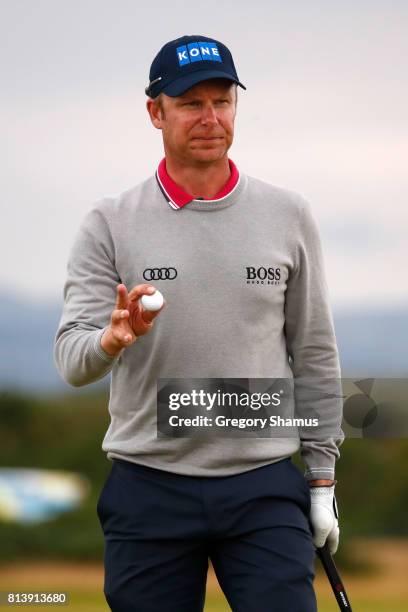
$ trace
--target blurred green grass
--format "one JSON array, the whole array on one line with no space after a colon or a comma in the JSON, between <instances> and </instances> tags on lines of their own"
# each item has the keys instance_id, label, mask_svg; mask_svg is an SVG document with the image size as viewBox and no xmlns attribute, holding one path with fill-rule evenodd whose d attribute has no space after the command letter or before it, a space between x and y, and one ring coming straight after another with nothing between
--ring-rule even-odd
<instances>
[{"instance_id":1,"label":"blurred green grass","mask_svg":"<svg viewBox=\"0 0 408 612\"><path fill-rule=\"evenodd\" d=\"M110 609L105 600L103 594L96 590L69 590L70 601L68 605L61 608L63 610L69 608L69 612L109 612ZM351 602L353 609L357 612L407 612L407 601L400 600L390 601L381 601L381 594L373 593L372 599L355 597ZM216 593L207 593L204 612L231 612L231 609L223 596ZM318 612L338 612L338 607L333 597L329 598L318 596ZM35 606L37 612L49 612L51 606Z\"/></svg>"}]
</instances>

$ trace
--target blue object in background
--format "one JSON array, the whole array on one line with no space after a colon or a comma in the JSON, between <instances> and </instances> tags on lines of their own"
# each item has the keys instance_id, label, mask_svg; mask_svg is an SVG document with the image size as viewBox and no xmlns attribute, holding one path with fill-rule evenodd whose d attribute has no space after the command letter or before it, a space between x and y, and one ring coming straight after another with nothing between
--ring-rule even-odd
<instances>
[{"instance_id":1,"label":"blue object in background","mask_svg":"<svg viewBox=\"0 0 408 612\"><path fill-rule=\"evenodd\" d=\"M82 475L68 472L28 468L0 468L0 521L7 522L15 522L27 524L38 523L53 519L62 513L76 509L86 497L90 487L88 480Z\"/></svg>"}]
</instances>

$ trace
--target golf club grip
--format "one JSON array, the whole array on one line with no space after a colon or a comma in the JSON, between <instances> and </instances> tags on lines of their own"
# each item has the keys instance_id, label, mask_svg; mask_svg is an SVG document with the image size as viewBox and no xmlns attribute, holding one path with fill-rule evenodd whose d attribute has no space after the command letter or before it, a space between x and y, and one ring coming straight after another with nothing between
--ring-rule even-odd
<instances>
[{"instance_id":1,"label":"golf club grip","mask_svg":"<svg viewBox=\"0 0 408 612\"><path fill-rule=\"evenodd\" d=\"M316 548L316 551L322 563L341 611L353 612L344 587L337 569L329 549L327 541L324 546L320 548Z\"/></svg>"}]
</instances>

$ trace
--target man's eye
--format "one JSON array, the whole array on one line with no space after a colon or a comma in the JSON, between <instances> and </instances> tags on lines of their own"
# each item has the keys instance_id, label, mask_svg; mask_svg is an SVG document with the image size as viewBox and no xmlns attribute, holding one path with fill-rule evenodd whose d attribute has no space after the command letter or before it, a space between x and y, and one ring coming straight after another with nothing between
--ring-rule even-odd
<instances>
[{"instance_id":1,"label":"man's eye","mask_svg":"<svg viewBox=\"0 0 408 612\"><path fill-rule=\"evenodd\" d=\"M187 102L182 105L185 106L191 106L195 107L199 105L199 102L197 101L189 101L191 102Z\"/></svg>"}]
</instances>

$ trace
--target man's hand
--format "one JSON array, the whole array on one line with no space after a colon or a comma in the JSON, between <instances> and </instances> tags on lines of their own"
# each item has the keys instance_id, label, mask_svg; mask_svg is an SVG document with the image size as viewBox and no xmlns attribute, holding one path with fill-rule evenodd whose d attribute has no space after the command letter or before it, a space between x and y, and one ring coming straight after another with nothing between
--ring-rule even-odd
<instances>
[{"instance_id":1,"label":"man's hand","mask_svg":"<svg viewBox=\"0 0 408 612\"><path fill-rule=\"evenodd\" d=\"M310 519L313 529L313 542L318 549L323 546L327 540L331 554L335 554L337 550L339 541L338 511L334 491L334 485L332 486L311 486L310 490L311 496L311 504Z\"/></svg>"},{"instance_id":2,"label":"man's hand","mask_svg":"<svg viewBox=\"0 0 408 612\"><path fill-rule=\"evenodd\" d=\"M165 305L165 301L161 308L157 311L150 311L144 310L139 300L144 294L149 295L153 294L156 290L153 286L146 284L141 284L136 286L128 293L125 284L118 284L117 289L116 305L111 315L110 325L105 331L101 339L101 346L110 356L115 356L125 347L132 345L138 337L149 332L153 326L153 320L161 311Z\"/></svg>"}]
</instances>

